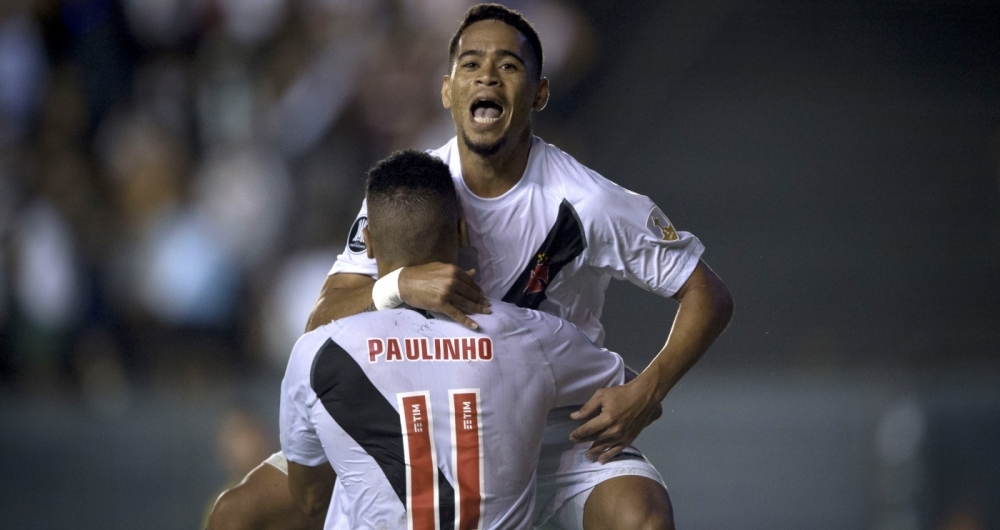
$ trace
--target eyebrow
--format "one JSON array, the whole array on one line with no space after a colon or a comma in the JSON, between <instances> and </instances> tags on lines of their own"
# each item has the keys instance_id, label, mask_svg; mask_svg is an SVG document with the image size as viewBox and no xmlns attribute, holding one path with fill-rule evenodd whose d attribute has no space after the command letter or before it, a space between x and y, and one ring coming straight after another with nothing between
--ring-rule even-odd
<instances>
[{"instance_id":1,"label":"eyebrow","mask_svg":"<svg viewBox=\"0 0 1000 530\"><path fill-rule=\"evenodd\" d=\"M522 66L526 66L526 63L522 57L516 53L508 50L499 50L495 53L502 57L510 57L520 62ZM480 50L468 50L461 53L456 60L460 60L467 56L483 57L486 54Z\"/></svg>"}]
</instances>

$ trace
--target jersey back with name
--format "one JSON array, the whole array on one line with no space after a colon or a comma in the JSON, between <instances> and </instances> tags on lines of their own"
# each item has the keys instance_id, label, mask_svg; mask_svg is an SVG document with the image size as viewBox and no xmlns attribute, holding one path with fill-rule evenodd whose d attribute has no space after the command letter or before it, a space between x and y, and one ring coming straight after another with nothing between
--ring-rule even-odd
<instances>
[{"instance_id":1,"label":"jersey back with name","mask_svg":"<svg viewBox=\"0 0 1000 530\"><path fill-rule=\"evenodd\" d=\"M336 321L302 337L293 351L282 389L281 424L282 449L291 462L316 466L329 458L338 478L326 528L407 528L418 529L529 528L534 498L534 476L547 412L554 407L582 404L600 387L621 383L623 365L619 357L596 347L574 326L554 317L493 300L493 315L477 315L481 332L473 332L448 319L407 308L362 314Z\"/></svg>"}]
</instances>

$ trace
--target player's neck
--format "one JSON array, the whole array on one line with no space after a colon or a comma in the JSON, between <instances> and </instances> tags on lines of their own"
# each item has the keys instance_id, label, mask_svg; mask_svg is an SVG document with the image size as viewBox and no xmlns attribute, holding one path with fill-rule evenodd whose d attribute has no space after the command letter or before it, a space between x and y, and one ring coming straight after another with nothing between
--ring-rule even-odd
<instances>
[{"instance_id":1,"label":"player's neck","mask_svg":"<svg viewBox=\"0 0 1000 530\"><path fill-rule=\"evenodd\" d=\"M471 192L477 196L484 198L493 198L503 195L517 184L524 174L530 152L533 137L529 129L511 145L501 149L497 154L487 157L472 152L461 140L458 142L463 180Z\"/></svg>"}]
</instances>

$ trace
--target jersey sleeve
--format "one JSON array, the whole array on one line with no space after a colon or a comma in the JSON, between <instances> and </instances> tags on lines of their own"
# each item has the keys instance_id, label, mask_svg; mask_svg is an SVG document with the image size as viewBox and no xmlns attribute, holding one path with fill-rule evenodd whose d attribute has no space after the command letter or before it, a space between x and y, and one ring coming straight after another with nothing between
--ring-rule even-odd
<instances>
[{"instance_id":1,"label":"jersey sleeve","mask_svg":"<svg viewBox=\"0 0 1000 530\"><path fill-rule=\"evenodd\" d=\"M556 407L575 405L583 405L598 389L624 383L624 362L617 354L598 347L592 343L588 337L572 323L551 315L536 311L531 311L533 318L529 320L529 328L538 341L552 371L556 390Z\"/></svg>"},{"instance_id":2,"label":"jersey sleeve","mask_svg":"<svg viewBox=\"0 0 1000 530\"><path fill-rule=\"evenodd\" d=\"M346 244L343 252L339 254L329 273L330 274L346 273L366 275L373 278L377 278L377 268L375 260L367 256L367 250L362 233L368 222L366 201L363 201L361 208L349 232Z\"/></svg>"},{"instance_id":3,"label":"jersey sleeve","mask_svg":"<svg viewBox=\"0 0 1000 530\"><path fill-rule=\"evenodd\" d=\"M615 193L609 193L601 203L601 215L589 216L594 220L590 227L589 244L586 254L589 264L607 271L616 279L625 279L638 286L666 297L673 296L690 276L704 251L704 247L697 237L688 232L678 231L655 203L647 197L618 188Z\"/></svg>"},{"instance_id":4,"label":"jersey sleeve","mask_svg":"<svg viewBox=\"0 0 1000 530\"><path fill-rule=\"evenodd\" d=\"M311 365L319 346L311 336L314 332L300 339L293 349L281 388L279 415L280 440L282 451L288 460L305 466L316 466L328 461L311 416L312 407L318 399L311 388L310 379Z\"/></svg>"}]
</instances>

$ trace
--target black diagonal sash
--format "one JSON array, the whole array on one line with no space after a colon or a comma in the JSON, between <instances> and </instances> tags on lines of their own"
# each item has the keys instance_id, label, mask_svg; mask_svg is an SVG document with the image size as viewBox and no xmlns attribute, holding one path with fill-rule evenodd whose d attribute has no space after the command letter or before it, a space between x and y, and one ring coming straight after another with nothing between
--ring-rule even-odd
<instances>
[{"instance_id":1,"label":"black diagonal sash","mask_svg":"<svg viewBox=\"0 0 1000 530\"><path fill-rule=\"evenodd\" d=\"M563 267L581 254L586 247L586 241L582 225L576 212L567 200L563 199L560 205L557 219L544 240L502 300L524 308L537 309L546 296L547 287ZM541 267L545 267L546 278L543 282L537 279ZM532 280L532 273L536 274L536 280Z\"/></svg>"},{"instance_id":2,"label":"black diagonal sash","mask_svg":"<svg viewBox=\"0 0 1000 530\"><path fill-rule=\"evenodd\" d=\"M400 415L375 386L354 359L338 343L328 339L315 358L311 374L311 387L335 422L373 458L382 470L401 502L406 506L406 471ZM439 468L438 472L439 486L439 512L442 530L452 530L454 526L454 489Z\"/></svg>"}]
</instances>

